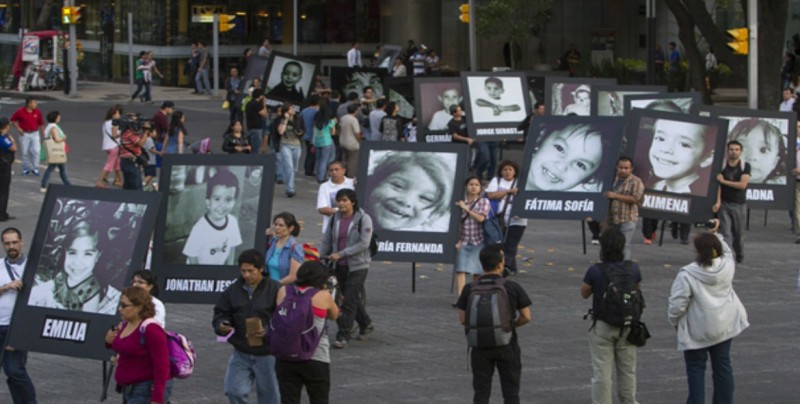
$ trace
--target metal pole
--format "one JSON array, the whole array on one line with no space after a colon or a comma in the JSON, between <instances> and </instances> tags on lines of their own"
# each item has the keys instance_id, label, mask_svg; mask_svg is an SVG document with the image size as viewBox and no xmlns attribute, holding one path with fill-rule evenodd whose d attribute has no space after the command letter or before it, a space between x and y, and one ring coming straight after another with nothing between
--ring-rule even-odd
<instances>
[{"instance_id":1,"label":"metal pole","mask_svg":"<svg viewBox=\"0 0 800 404\"><path fill-rule=\"evenodd\" d=\"M469 43L470 65L470 71L474 72L477 71L476 37L475 30L475 17L474 0L469 0L468 4L469 6Z\"/></svg>"},{"instance_id":2,"label":"metal pole","mask_svg":"<svg viewBox=\"0 0 800 404\"><path fill-rule=\"evenodd\" d=\"M212 92L213 96L217 96L219 91L219 14L213 14L213 31L212 35L213 43L213 67L214 71L213 76L213 88Z\"/></svg>"},{"instance_id":3,"label":"metal pole","mask_svg":"<svg viewBox=\"0 0 800 404\"><path fill-rule=\"evenodd\" d=\"M293 17L294 15L293 22L293 55L297 56L298 52L298 26L300 19L298 13L298 0L293 0Z\"/></svg>"},{"instance_id":4,"label":"metal pole","mask_svg":"<svg viewBox=\"0 0 800 404\"><path fill-rule=\"evenodd\" d=\"M77 89L77 78L78 74L77 63L77 54L76 47L77 37L75 24L70 24L69 29L69 37L70 39L68 53L68 65L70 80L70 87L69 98L75 98L78 96ZM70 6L75 6L75 0L70 0Z\"/></svg>"},{"instance_id":5,"label":"metal pole","mask_svg":"<svg viewBox=\"0 0 800 404\"><path fill-rule=\"evenodd\" d=\"M128 49L129 63L129 79L131 88L130 91L132 95L134 88L134 62L133 39L133 21L132 12L128 12L127 18L128 38L128 43L129 51Z\"/></svg>"},{"instance_id":6,"label":"metal pole","mask_svg":"<svg viewBox=\"0 0 800 404\"><path fill-rule=\"evenodd\" d=\"M752 109L758 109L758 46L757 42L758 36L758 14L757 0L748 0L748 16L749 42L748 46L749 50L748 55L748 107Z\"/></svg>"},{"instance_id":7,"label":"metal pole","mask_svg":"<svg viewBox=\"0 0 800 404\"><path fill-rule=\"evenodd\" d=\"M646 59L647 61L646 83L654 86L656 78L655 63L654 55L655 57L656 35L656 7L655 0L647 0L646 6L647 24L647 49L648 55Z\"/></svg>"}]
</instances>

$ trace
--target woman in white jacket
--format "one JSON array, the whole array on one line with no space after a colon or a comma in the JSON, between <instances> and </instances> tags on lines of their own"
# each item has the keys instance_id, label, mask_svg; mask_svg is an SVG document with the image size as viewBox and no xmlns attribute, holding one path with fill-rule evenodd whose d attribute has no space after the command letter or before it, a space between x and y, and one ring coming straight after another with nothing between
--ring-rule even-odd
<instances>
[{"instance_id":1,"label":"woman in white jacket","mask_svg":"<svg viewBox=\"0 0 800 404\"><path fill-rule=\"evenodd\" d=\"M735 269L734 255L729 247L715 231L720 222L714 218L716 226L708 233L704 233L695 237L694 242L697 255L696 261L682 268L673 282L669 299L668 317L670 322L677 330L678 349L684 353L689 390L688 404L705 403L704 396L705 388L704 383L706 360L710 355L713 373L714 403L733 403L734 381L730 358L731 340L749 326L745 309L732 287Z\"/></svg>"}]
</instances>

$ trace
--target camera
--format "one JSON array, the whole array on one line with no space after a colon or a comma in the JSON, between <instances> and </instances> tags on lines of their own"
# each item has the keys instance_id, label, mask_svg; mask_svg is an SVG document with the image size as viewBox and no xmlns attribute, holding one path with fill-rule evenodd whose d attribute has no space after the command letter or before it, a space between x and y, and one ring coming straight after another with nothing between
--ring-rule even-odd
<instances>
[{"instance_id":1,"label":"camera","mask_svg":"<svg viewBox=\"0 0 800 404\"><path fill-rule=\"evenodd\" d=\"M710 219L703 224L705 228L710 229L712 229L716 227L717 225L717 221L714 219Z\"/></svg>"},{"instance_id":2,"label":"camera","mask_svg":"<svg viewBox=\"0 0 800 404\"><path fill-rule=\"evenodd\" d=\"M124 132L127 130L131 130L135 132L141 132L143 127L153 127L154 124L152 120L146 119L141 119L140 114L130 114L124 118L114 119L112 121L112 125L118 126L120 132Z\"/></svg>"}]
</instances>

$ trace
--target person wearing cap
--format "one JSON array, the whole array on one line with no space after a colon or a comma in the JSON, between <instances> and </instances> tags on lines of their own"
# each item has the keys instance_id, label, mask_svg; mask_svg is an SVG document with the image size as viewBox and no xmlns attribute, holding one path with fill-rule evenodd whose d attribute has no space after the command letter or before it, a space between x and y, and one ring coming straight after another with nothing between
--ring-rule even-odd
<instances>
[{"instance_id":1,"label":"person wearing cap","mask_svg":"<svg viewBox=\"0 0 800 404\"><path fill-rule=\"evenodd\" d=\"M22 175L39 175L40 143L40 138L44 125L43 117L41 112L37 107L37 101L34 97L28 96L25 101L25 106L21 107L11 116L10 121L20 134L20 142L22 157L23 170Z\"/></svg>"},{"instance_id":2,"label":"person wearing cap","mask_svg":"<svg viewBox=\"0 0 800 404\"><path fill-rule=\"evenodd\" d=\"M0 118L0 221L7 221L14 218L7 213L7 209L10 191L12 165L14 161L17 148L14 137L9 134L10 122L7 118Z\"/></svg>"}]
</instances>

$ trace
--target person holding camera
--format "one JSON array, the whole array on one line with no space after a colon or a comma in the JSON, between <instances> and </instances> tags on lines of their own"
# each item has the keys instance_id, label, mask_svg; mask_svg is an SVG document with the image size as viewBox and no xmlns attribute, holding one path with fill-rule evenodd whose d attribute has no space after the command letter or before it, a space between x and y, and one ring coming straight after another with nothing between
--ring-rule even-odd
<instances>
[{"instance_id":1,"label":"person holding camera","mask_svg":"<svg viewBox=\"0 0 800 404\"><path fill-rule=\"evenodd\" d=\"M735 255L717 231L720 224L719 219L712 219L707 225L711 229L694 237L696 260L680 269L672 285L669 299L668 319L677 331L678 350L683 351L688 382L688 404L705 403L705 378L706 360L710 355L713 374L713 403L733 403L734 381L730 358L731 340L749 326L747 312L732 287L735 270Z\"/></svg>"},{"instance_id":2,"label":"person holding camera","mask_svg":"<svg viewBox=\"0 0 800 404\"><path fill-rule=\"evenodd\" d=\"M123 176L123 189L138 190L143 190L142 171L142 167L147 165L148 159L143 151L143 147L147 139L146 133L151 130L152 126L151 122L145 122L138 128L134 125L128 125L123 131L121 137L120 160L120 166Z\"/></svg>"}]
</instances>

